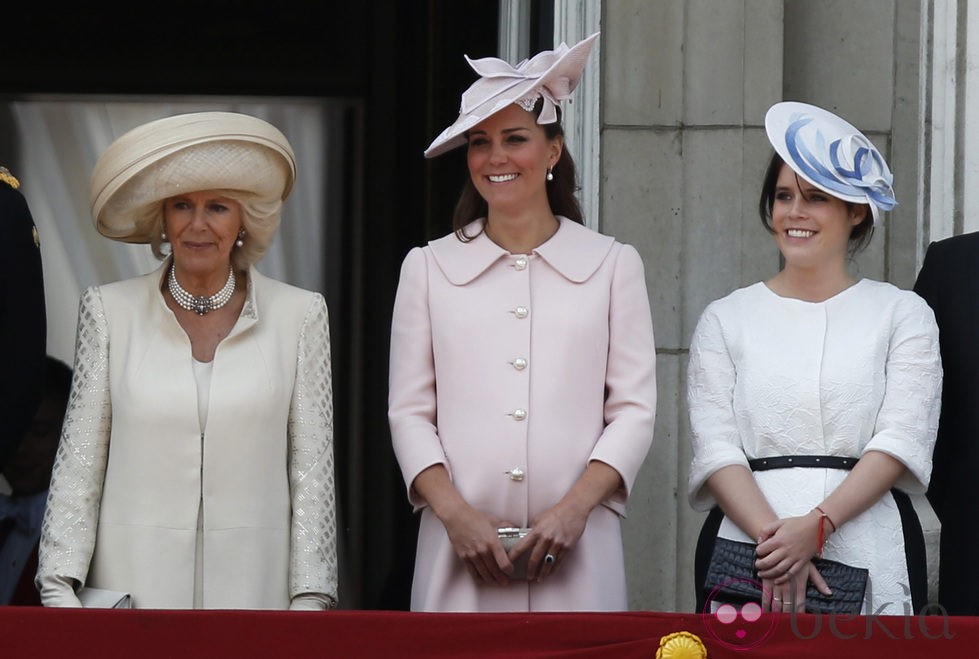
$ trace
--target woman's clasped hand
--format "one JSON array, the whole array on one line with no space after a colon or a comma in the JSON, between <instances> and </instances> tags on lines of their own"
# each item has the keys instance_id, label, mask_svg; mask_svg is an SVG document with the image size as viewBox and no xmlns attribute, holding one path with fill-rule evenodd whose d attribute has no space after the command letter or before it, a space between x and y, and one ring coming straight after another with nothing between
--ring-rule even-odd
<instances>
[{"instance_id":1,"label":"woman's clasped hand","mask_svg":"<svg viewBox=\"0 0 979 659\"><path fill-rule=\"evenodd\" d=\"M808 583L812 583L822 594L829 595L833 594L811 559L818 554L819 524L825 524L820 516L814 512L807 515L777 520L765 526L760 533L756 550L759 557L755 564L763 586L762 601L763 611L805 612L805 595Z\"/></svg>"}]
</instances>

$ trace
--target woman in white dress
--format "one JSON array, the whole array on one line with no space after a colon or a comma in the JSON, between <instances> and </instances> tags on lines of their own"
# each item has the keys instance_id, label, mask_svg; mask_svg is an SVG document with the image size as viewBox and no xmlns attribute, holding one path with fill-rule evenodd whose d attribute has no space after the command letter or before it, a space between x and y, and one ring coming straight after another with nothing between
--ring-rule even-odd
<instances>
[{"instance_id":1,"label":"woman in white dress","mask_svg":"<svg viewBox=\"0 0 979 659\"><path fill-rule=\"evenodd\" d=\"M773 279L738 290L706 307L691 341L688 387L693 453L688 495L693 506L701 511L716 507L706 523L697 550L697 585L702 589L715 537L755 543L764 610L805 612L807 581L825 595L832 593L811 561L816 555L870 570L863 611L902 615L913 602L916 611L926 600L922 533L906 494L926 491L940 407L941 374L937 328L931 309L915 294L881 282L854 278L847 270L847 257L867 243L882 213L895 205L889 169L876 148L857 129L823 109L799 103L778 103L766 115L766 129L775 151L764 182L760 205L761 217L784 257L784 267ZM703 590L699 591L698 608L705 606Z\"/></svg>"},{"instance_id":2,"label":"woman in white dress","mask_svg":"<svg viewBox=\"0 0 979 659\"><path fill-rule=\"evenodd\" d=\"M280 222L280 210L295 181L295 157L286 136L265 121L238 113L206 112L171 116L135 128L111 144L96 164L91 183L93 219L100 234L124 242L149 243L165 262L151 274L87 289L81 299L73 384L42 529L37 583L46 606L78 606L81 586L128 593L138 608L233 608L322 610L336 605L337 582L329 328L324 297L262 276L254 267L270 245Z\"/></svg>"}]
</instances>

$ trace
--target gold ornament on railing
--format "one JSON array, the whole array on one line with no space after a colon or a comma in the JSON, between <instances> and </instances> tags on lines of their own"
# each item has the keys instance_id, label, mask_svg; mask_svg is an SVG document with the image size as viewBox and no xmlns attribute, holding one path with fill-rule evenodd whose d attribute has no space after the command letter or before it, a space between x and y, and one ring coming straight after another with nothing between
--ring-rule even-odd
<instances>
[{"instance_id":1,"label":"gold ornament on railing","mask_svg":"<svg viewBox=\"0 0 979 659\"><path fill-rule=\"evenodd\" d=\"M655 655L656 659L707 659L707 650L700 638L694 634L684 631L668 634L660 639L659 647Z\"/></svg>"}]
</instances>

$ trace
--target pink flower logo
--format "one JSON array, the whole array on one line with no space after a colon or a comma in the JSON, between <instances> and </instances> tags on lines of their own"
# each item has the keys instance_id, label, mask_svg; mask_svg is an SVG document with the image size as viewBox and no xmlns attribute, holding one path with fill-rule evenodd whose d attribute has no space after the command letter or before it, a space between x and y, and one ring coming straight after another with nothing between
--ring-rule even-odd
<instances>
[{"instance_id":1,"label":"pink flower logo","mask_svg":"<svg viewBox=\"0 0 979 659\"><path fill-rule=\"evenodd\" d=\"M746 650L756 647L770 639L778 625L779 616L763 611L760 603L764 589L761 583L751 580L733 579L724 582L714 589L708 597L702 615L706 627L711 634L724 647L735 650ZM733 583L747 584L758 592L758 600L737 604L726 601L725 587Z\"/></svg>"}]
</instances>

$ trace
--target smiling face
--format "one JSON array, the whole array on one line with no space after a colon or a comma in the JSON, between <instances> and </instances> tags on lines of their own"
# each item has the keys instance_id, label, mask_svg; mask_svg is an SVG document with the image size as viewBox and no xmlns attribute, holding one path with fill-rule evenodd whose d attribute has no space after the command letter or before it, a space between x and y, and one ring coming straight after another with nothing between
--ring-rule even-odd
<instances>
[{"instance_id":1,"label":"smiling face","mask_svg":"<svg viewBox=\"0 0 979 659\"><path fill-rule=\"evenodd\" d=\"M168 238L172 245L174 262L177 272L196 279L216 279L223 283L228 273L231 252L242 226L241 211L237 201L220 195L213 191L198 191L168 198L164 202L164 225Z\"/></svg>"},{"instance_id":2,"label":"smiling face","mask_svg":"<svg viewBox=\"0 0 979 659\"><path fill-rule=\"evenodd\" d=\"M486 202L491 212L517 213L539 203L547 207L546 178L547 170L558 162L564 140L559 136L548 140L543 128L537 124L534 114L516 105L511 105L479 124L468 132L468 164L471 178L477 190Z\"/></svg>"},{"instance_id":3,"label":"smiling face","mask_svg":"<svg viewBox=\"0 0 979 659\"><path fill-rule=\"evenodd\" d=\"M776 242L785 259L787 266L812 267L841 264L845 262L848 246L853 228L863 222L867 215L867 207L863 205L851 205L825 192L801 178L786 164L782 164L775 186L771 216Z\"/></svg>"}]
</instances>

